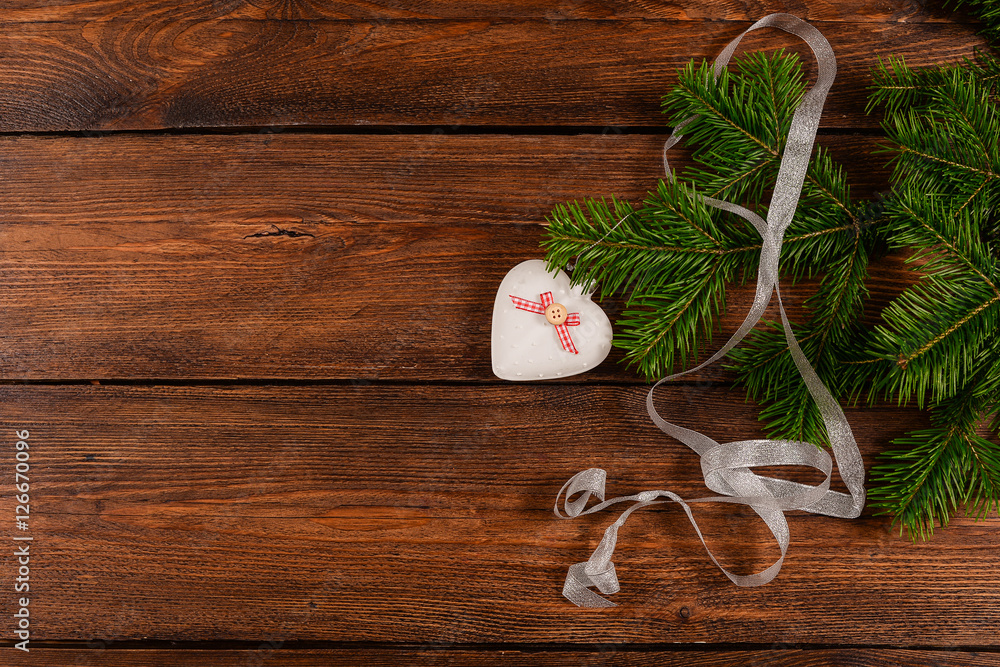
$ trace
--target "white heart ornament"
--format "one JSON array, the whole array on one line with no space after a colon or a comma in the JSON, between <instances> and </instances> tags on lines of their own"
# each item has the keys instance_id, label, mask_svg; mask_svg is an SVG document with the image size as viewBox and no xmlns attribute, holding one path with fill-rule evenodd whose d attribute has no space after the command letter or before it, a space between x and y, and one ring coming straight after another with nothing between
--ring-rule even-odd
<instances>
[{"instance_id":1,"label":"white heart ornament","mask_svg":"<svg viewBox=\"0 0 1000 667\"><path fill-rule=\"evenodd\" d=\"M609 355L613 333L610 320L601 308L591 300L590 294L584 294L582 286L572 286L566 272L548 273L543 260L528 260L512 268L503 279L496 295L492 324L492 361L494 374L502 379L516 381L541 380L570 376L588 371L600 364ZM568 312L579 316L579 326L563 326L563 332L571 338L570 345L577 353L565 349L558 329L543 312L524 310L516 306L513 297L541 305L545 293L551 293L555 305L561 304Z\"/></svg>"}]
</instances>

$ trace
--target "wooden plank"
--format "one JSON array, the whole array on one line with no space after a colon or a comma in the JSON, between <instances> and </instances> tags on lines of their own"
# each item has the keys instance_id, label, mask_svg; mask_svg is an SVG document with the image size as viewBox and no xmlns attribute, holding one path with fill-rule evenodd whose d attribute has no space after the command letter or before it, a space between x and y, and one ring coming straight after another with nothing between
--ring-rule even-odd
<instances>
[{"instance_id":1,"label":"wooden plank","mask_svg":"<svg viewBox=\"0 0 1000 667\"><path fill-rule=\"evenodd\" d=\"M215 135L115 135L99 137L0 136L0 201L5 225L53 223L110 223L120 227L137 223L187 222L198 226L238 220L249 232L266 231L271 223L282 226L339 223L542 223L555 204L591 197L615 197L640 202L663 176L662 147L669 134L643 135L610 131L569 136L488 134L464 135L420 134L397 135L261 134ZM820 135L817 139L843 166L855 197L870 198L889 187L888 155L872 155L884 140L861 134ZM671 152L673 167L683 169L690 165L683 147Z\"/></svg>"},{"instance_id":2,"label":"wooden plank","mask_svg":"<svg viewBox=\"0 0 1000 667\"><path fill-rule=\"evenodd\" d=\"M7 379L220 379L243 378L326 379L491 379L489 332L494 292L507 269L540 253L538 223L556 202L613 194L637 202L659 177L661 136L339 136L294 134L271 136L117 136L98 138L11 137L0 140L0 197L5 220L0 229L0 273L5 289L5 317L0 327L0 374ZM852 135L820 138L859 180L855 189L862 195L885 188L887 174L868 165L875 140ZM908 278L899 262L877 267L872 292L878 304ZM613 359L583 379L635 380L635 375L617 365ZM747 307L745 290L735 292L724 331L733 330ZM788 302L794 304L816 287L809 283L787 289ZM613 300L605 305L613 315L621 306Z\"/></svg>"},{"instance_id":3,"label":"wooden plank","mask_svg":"<svg viewBox=\"0 0 1000 667\"><path fill-rule=\"evenodd\" d=\"M586 558L615 513L561 522L550 514L554 495L566 477L589 466L606 467L611 495L665 487L688 497L704 494L697 457L664 437L647 421L643 387L518 386L347 386L337 387L2 387L0 434L9 453L16 428L30 430L31 516L31 581L31 615L36 640L305 641L378 641L447 644L495 642L716 642L913 645L997 647L1000 593L987 584L1000 576L1000 558L995 547L996 517L980 523L961 518L928 543L912 544L869 510L855 522L814 516L790 516L792 543L782 574L768 587L738 590L711 565L680 511L668 508L637 513L622 533L616 561L623 588L617 609L576 610L558 595L567 566ZM672 387L660 393L660 403L686 426L700 425L715 438L736 439L759 436L752 409L726 390ZM705 507L696 510L710 542L723 563L740 571L767 566L778 551L758 523L740 509ZM885 406L876 411L848 411L868 464L891 437L926 422L918 412ZM6 492L0 500L0 516L14 517L14 499ZM13 564L8 554L1 574L10 582ZM12 615L10 595L0 602L0 613Z\"/></svg>"},{"instance_id":4,"label":"wooden plank","mask_svg":"<svg viewBox=\"0 0 1000 667\"><path fill-rule=\"evenodd\" d=\"M108 648L80 649L35 648L27 655L15 653L13 649L0 649L0 657L23 667L76 667L83 665L114 667L141 665L176 667L211 665L215 667L244 667L248 665L277 664L289 667L312 667L320 665L364 664L373 667L393 667L397 665L504 665L549 667L591 665L604 665L618 667L730 667L737 664L749 667L827 667L831 665L849 665L853 667L996 667L997 653L892 649L742 650L711 651L708 646L701 650L644 650L642 646L610 646L591 651L510 649L480 650L438 648L432 647L395 649L369 648L320 649L283 649L281 642L262 642L258 645L243 649L215 650L183 649L116 649L112 643Z\"/></svg>"},{"instance_id":5,"label":"wooden plank","mask_svg":"<svg viewBox=\"0 0 1000 667\"><path fill-rule=\"evenodd\" d=\"M929 5L902 1L845 0L835 3L807 3L800 0L781 2L774 0L754 5L732 2L703 3L692 0L673 3L653 3L636 0L595 0L553 3L542 0L519 0L501 3L475 0L459 3L436 0L394 0L358 3L346 2L261 4L251 3L220 3L197 0L178 7L168 0L62 0L40 3L36 0L9 0L5 5L4 22L80 22L112 19L127 20L145 20L167 16L189 20L201 20L221 18L261 20L273 19L314 20L382 19L407 19L411 20L509 18L558 20L575 19L649 19L753 21L770 12L789 12L810 21L889 22L965 22L969 19L961 13L948 11L936 4Z\"/></svg>"},{"instance_id":6,"label":"wooden plank","mask_svg":"<svg viewBox=\"0 0 1000 667\"><path fill-rule=\"evenodd\" d=\"M676 70L692 58L713 58L745 23L627 20L617 21L476 20L408 21L253 21L241 19L184 20L172 12L105 21L10 23L0 27L0 132L228 127L417 125L422 126L663 126L660 99L675 81ZM881 56L899 55L915 66L957 60L983 43L972 27L945 23L817 23L837 52L839 77L830 94L824 127L876 127L877 119L864 113L870 70ZM746 48L802 47L792 37L770 34L747 37Z\"/></svg>"}]
</instances>

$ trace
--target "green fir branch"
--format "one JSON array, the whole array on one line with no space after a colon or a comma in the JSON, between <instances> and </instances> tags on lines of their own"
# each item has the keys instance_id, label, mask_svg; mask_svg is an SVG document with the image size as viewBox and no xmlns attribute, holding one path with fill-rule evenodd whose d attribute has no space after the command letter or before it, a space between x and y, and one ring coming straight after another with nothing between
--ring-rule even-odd
<instances>
[{"instance_id":1,"label":"green fir branch","mask_svg":"<svg viewBox=\"0 0 1000 667\"><path fill-rule=\"evenodd\" d=\"M877 65L872 72L873 84L868 102L867 112L883 107L888 117L906 110L921 113L933 104L937 91L948 86L961 85L971 82L983 88L988 95L996 95L1000 87L1000 60L991 52L980 50L971 58L965 58L961 63L952 66L917 69L909 68L902 57L890 57Z\"/></svg>"},{"instance_id":2,"label":"green fir branch","mask_svg":"<svg viewBox=\"0 0 1000 667\"><path fill-rule=\"evenodd\" d=\"M549 226L544 245L551 266L574 265L573 282L599 285L602 296L621 291L626 295L625 311L617 323L615 345L626 350L625 358L650 380L660 377L691 361L707 345L725 303L726 284L755 274L761 246L759 235L747 221L704 204L703 195L735 201L766 216L766 196L774 182L794 110L806 89L797 55L779 51L771 54L753 53L736 60L733 71L723 71L717 79L709 62L691 63L679 73L678 85L664 97L664 111L675 124L694 116L698 117L683 130L694 164L674 181L661 181L639 207L616 200L594 200L557 206L548 218ZM790 226L783 246L782 265L786 278L796 279L832 269L839 276L840 257L872 231L859 217L843 172L825 150L818 149L809 165L797 213ZM860 301L853 293L848 299L827 304L838 328L858 315ZM866 257L854 266L868 266Z\"/></svg>"},{"instance_id":3,"label":"green fir branch","mask_svg":"<svg viewBox=\"0 0 1000 667\"><path fill-rule=\"evenodd\" d=\"M867 269L870 257L878 252L879 238L874 234L860 235L855 233L848 250L835 252L838 260L824 276L817 291L804 302L811 315L806 324L791 325L803 351L834 396L842 395L844 385L841 361L859 330L857 321L863 313L863 304L868 296L866 282L868 275ZM766 423L766 430L771 436L828 444L825 426L815 402L795 367L788 348L783 328L780 323L769 323L768 329L756 329L749 335L745 343L730 354L731 366L738 372L738 380L746 389L748 397L765 406L759 418Z\"/></svg>"},{"instance_id":4,"label":"green fir branch","mask_svg":"<svg viewBox=\"0 0 1000 667\"><path fill-rule=\"evenodd\" d=\"M929 537L935 524L944 525L963 506L978 519L997 509L1000 496L1000 445L977 431L1000 406L1000 257L995 219L1000 197L1000 113L997 106L1000 64L992 54L980 53L961 64L912 71L900 60L881 64L875 71L875 87L870 103L887 108L883 126L892 144L885 149L893 158L893 193L885 210L889 246L910 252L910 266L920 278L882 311L880 324L865 336L847 376L856 390L865 385L902 401L912 399L931 408L932 426L893 441L895 446L873 470L871 498L876 506L893 516L912 537ZM990 426L996 432L996 416Z\"/></svg>"},{"instance_id":5,"label":"green fir branch","mask_svg":"<svg viewBox=\"0 0 1000 667\"><path fill-rule=\"evenodd\" d=\"M986 27L980 32L992 42L994 46L1000 44L1000 4L994 0L956 0L953 5L955 8L968 7L970 14L984 22Z\"/></svg>"},{"instance_id":6,"label":"green fir branch","mask_svg":"<svg viewBox=\"0 0 1000 667\"><path fill-rule=\"evenodd\" d=\"M875 485L868 497L881 514L889 514L914 538L926 539L932 536L935 523L943 527L964 506L966 514L980 519L1000 509L1000 445L976 432L988 399L977 388L979 384L975 379L962 391L937 405L931 414L933 427L912 432L893 441L893 445L902 448L886 452L882 457L883 462L872 467L872 481Z\"/></svg>"},{"instance_id":7,"label":"green fir branch","mask_svg":"<svg viewBox=\"0 0 1000 667\"><path fill-rule=\"evenodd\" d=\"M626 358L635 363L650 377L661 377L670 373L675 366L686 367L694 360L697 351L703 344L711 341L713 322L722 310L725 296L725 284L732 276L725 274L719 263L714 263L702 277L675 282L653 294L633 294L630 303L619 322L623 330L616 343L627 351Z\"/></svg>"},{"instance_id":8,"label":"green fir branch","mask_svg":"<svg viewBox=\"0 0 1000 667\"><path fill-rule=\"evenodd\" d=\"M819 288L791 315L796 338L833 396L892 396L931 408L932 427L904 435L876 468L871 498L914 536L927 536L963 506L978 518L996 509L1000 486L1000 444L981 433L982 425L1000 433L1000 110L1000 60L982 51L960 64L914 71L898 58L877 65L869 107L885 109L883 124L889 143L879 149L893 164L892 193L884 202L854 202L844 173L825 150L817 147L809 164L797 210L782 245L782 284L819 274ZM626 302L613 341L642 375L652 380L691 365L709 343L724 307L728 285L755 275L761 247L759 235L744 219L705 205L703 196L727 200L765 215L793 113L806 87L797 57L780 52L742 56L716 78L710 63L691 63L679 73L678 83L664 98L664 111L675 125L696 116L683 130L693 163L673 180L663 181L639 203L594 198L555 207L543 245L551 266L573 266L574 283L599 286L601 296L620 293ZM773 436L822 443L828 440L821 417L792 361L781 325L769 321L751 333L729 359L749 397L762 405L761 419ZM916 281L884 308L875 327L862 327L870 261L888 250L908 253Z\"/></svg>"},{"instance_id":9,"label":"green fir branch","mask_svg":"<svg viewBox=\"0 0 1000 667\"><path fill-rule=\"evenodd\" d=\"M867 355L882 362L867 366L870 376L857 375L855 380L872 384L887 395L898 395L900 402L913 397L921 407L950 399L965 386L972 369L970 365L1000 326L1000 270L995 241L990 241L988 222L1000 200L1000 113L988 93L993 84L978 80L991 69L978 66L948 66L913 72L900 61L893 64L893 78L886 78L884 69L876 71L876 83L881 86L906 81L923 84L918 96L908 99L909 108L896 107L890 100L884 126L892 143L894 192L886 208L888 241L892 248L911 250L910 266L921 275L919 281L900 295L882 312L881 322L864 344ZM877 90L872 99L888 100Z\"/></svg>"}]
</instances>

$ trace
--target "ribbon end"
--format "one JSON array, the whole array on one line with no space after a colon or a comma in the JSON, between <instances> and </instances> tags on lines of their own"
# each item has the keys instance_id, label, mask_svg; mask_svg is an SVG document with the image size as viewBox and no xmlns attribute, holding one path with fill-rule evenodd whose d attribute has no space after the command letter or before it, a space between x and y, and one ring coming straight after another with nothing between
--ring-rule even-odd
<instances>
[{"instance_id":1,"label":"ribbon end","mask_svg":"<svg viewBox=\"0 0 1000 667\"><path fill-rule=\"evenodd\" d=\"M592 585L602 593L607 595L617 593L620 589L613 563L608 563L608 568L599 574L588 574L586 570L587 562L574 564L568 570L563 589L563 596L578 607L587 608L606 608L619 606L617 604L606 599L589 589Z\"/></svg>"}]
</instances>

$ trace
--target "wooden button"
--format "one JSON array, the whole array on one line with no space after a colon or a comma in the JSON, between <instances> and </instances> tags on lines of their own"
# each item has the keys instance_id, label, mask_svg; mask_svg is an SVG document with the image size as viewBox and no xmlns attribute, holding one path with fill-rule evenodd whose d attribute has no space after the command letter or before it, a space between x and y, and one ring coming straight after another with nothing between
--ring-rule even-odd
<instances>
[{"instance_id":1,"label":"wooden button","mask_svg":"<svg viewBox=\"0 0 1000 667\"><path fill-rule=\"evenodd\" d=\"M545 310L545 316L548 322L554 325L559 325L564 323L568 317L568 313L566 307L558 303L551 303Z\"/></svg>"}]
</instances>

